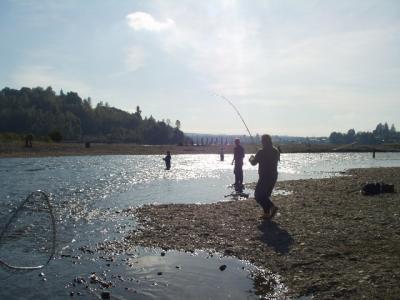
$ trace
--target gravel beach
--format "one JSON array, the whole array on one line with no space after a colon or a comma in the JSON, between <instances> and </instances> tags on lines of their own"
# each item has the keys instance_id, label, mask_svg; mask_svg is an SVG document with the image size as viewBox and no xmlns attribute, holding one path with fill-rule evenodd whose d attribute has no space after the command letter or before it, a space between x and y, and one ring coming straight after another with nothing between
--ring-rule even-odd
<instances>
[{"instance_id":1,"label":"gravel beach","mask_svg":"<svg viewBox=\"0 0 400 300\"><path fill-rule=\"evenodd\" d=\"M191 251L198 249L214 249L226 255L248 260L258 266L279 274L289 290L285 297L313 296L313 299L398 299L400 276L400 197L398 193L390 193L373 196L361 196L360 189L365 182L378 181L394 184L397 191L400 187L400 168L377 168L375 169L356 169L348 171L340 177L279 182L276 188L292 192L287 195L277 195L272 198L280 211L273 221L265 221L260 219L262 212L254 199L231 201L200 205L191 204L147 205L133 211L141 225L138 230L130 233L118 247L127 248L136 245ZM254 282L259 293L268 292L268 284L259 279Z\"/></svg>"}]
</instances>

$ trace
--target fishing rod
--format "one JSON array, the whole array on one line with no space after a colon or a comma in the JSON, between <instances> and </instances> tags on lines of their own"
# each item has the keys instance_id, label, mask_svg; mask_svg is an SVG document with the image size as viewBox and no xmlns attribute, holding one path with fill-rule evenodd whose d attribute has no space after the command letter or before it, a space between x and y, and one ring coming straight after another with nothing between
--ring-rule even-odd
<instances>
[{"instance_id":1,"label":"fishing rod","mask_svg":"<svg viewBox=\"0 0 400 300\"><path fill-rule=\"evenodd\" d=\"M223 99L230 104L230 105L236 112L240 118L244 125L247 131L248 132L253 144L256 145L256 144L252 135L247 125L239 111L233 103L227 98L223 95L217 94L215 92L215 95Z\"/></svg>"}]
</instances>

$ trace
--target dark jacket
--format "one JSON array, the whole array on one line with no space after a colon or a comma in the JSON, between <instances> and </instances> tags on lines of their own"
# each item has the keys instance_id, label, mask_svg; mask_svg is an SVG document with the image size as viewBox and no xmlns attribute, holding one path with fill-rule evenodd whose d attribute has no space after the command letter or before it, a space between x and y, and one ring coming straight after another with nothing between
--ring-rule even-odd
<instances>
[{"instance_id":1,"label":"dark jacket","mask_svg":"<svg viewBox=\"0 0 400 300\"><path fill-rule=\"evenodd\" d=\"M253 165L259 164L259 168L258 171L260 178L274 178L276 177L278 173L277 168L278 162L280 159L280 153L275 147L272 147L268 148L264 148L258 151L254 158L249 162Z\"/></svg>"},{"instance_id":2,"label":"dark jacket","mask_svg":"<svg viewBox=\"0 0 400 300\"><path fill-rule=\"evenodd\" d=\"M244 150L244 148L240 145L236 145L234 148L234 158L235 164L243 164L243 159L245 155Z\"/></svg>"}]
</instances>

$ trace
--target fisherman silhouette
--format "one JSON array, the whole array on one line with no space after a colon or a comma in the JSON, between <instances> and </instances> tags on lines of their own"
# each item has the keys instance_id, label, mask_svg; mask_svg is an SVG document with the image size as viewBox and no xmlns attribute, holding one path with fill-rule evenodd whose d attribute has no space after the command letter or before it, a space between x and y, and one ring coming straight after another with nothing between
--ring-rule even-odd
<instances>
[{"instance_id":1,"label":"fisherman silhouette","mask_svg":"<svg viewBox=\"0 0 400 300\"><path fill-rule=\"evenodd\" d=\"M242 170L243 164L243 159L245 155L245 153L244 149L240 144L240 140L241 139L237 138L235 139L234 156L232 161L232 165L234 164L235 183L234 184L235 191L240 192L244 191L243 190L243 168Z\"/></svg>"},{"instance_id":2,"label":"fisherman silhouette","mask_svg":"<svg viewBox=\"0 0 400 300\"><path fill-rule=\"evenodd\" d=\"M166 170L170 170L171 166L171 156L170 151L167 151L166 157L162 159L165 161L166 166Z\"/></svg>"},{"instance_id":3,"label":"fisherman silhouette","mask_svg":"<svg viewBox=\"0 0 400 300\"><path fill-rule=\"evenodd\" d=\"M224 161L224 149L225 148L221 147L220 152L220 161Z\"/></svg>"},{"instance_id":4,"label":"fisherman silhouette","mask_svg":"<svg viewBox=\"0 0 400 300\"><path fill-rule=\"evenodd\" d=\"M25 147L30 148L32 148L33 135L32 134L28 134L25 138Z\"/></svg>"},{"instance_id":5,"label":"fisherman silhouette","mask_svg":"<svg viewBox=\"0 0 400 300\"><path fill-rule=\"evenodd\" d=\"M266 134L261 137L263 148L257 152L255 156L252 155L249 160L252 165L260 164L258 169L259 177L254 193L256 201L260 204L264 211L262 218L267 219L272 219L275 215L278 209L273 203L270 198L278 176L277 165L280 158L280 154L277 148L272 145L272 141L269 135Z\"/></svg>"}]
</instances>

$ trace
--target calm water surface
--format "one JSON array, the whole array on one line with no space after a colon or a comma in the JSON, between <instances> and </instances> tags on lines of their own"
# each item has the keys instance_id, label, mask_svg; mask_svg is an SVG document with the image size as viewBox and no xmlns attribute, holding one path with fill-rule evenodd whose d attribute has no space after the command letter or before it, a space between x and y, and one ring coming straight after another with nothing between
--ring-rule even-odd
<instances>
[{"instance_id":1,"label":"calm water surface","mask_svg":"<svg viewBox=\"0 0 400 300\"><path fill-rule=\"evenodd\" d=\"M87 278L92 271L119 282L111 291L113 296L119 299L131 299L133 294L136 299L185 299L189 298L210 299L230 298L235 299L258 298L252 291L252 281L248 272L255 268L245 262L230 258L225 258L200 252L196 255L171 251L164 256L160 256L160 250L137 248L130 254L118 255L111 263L94 255L89 255L77 250L82 246L92 246L99 242L119 239L128 231L136 226L134 218L120 212L124 209L150 203L207 203L226 200L225 195L231 193L226 187L234 181L231 162L233 156L225 155L225 161L220 163L218 155L177 155L172 157L172 169L165 172L162 156L97 156L0 159L0 225L4 225L13 209L31 192L39 189L51 193L57 218L58 246L56 259L44 270L46 281L38 275L41 271L24 274L11 274L0 269L0 281L3 286L0 295L9 299L31 298L36 299L44 298L59 299L70 298L70 291L95 299L101 291L90 292L72 282L78 275ZM375 160L370 153L324 153L320 154L282 154L279 166L279 180L328 177L350 168L400 166L400 153L378 153ZM245 159L244 170L245 182L252 182L257 180L257 168L252 166ZM219 269L221 263L229 266L223 273Z\"/></svg>"}]
</instances>

